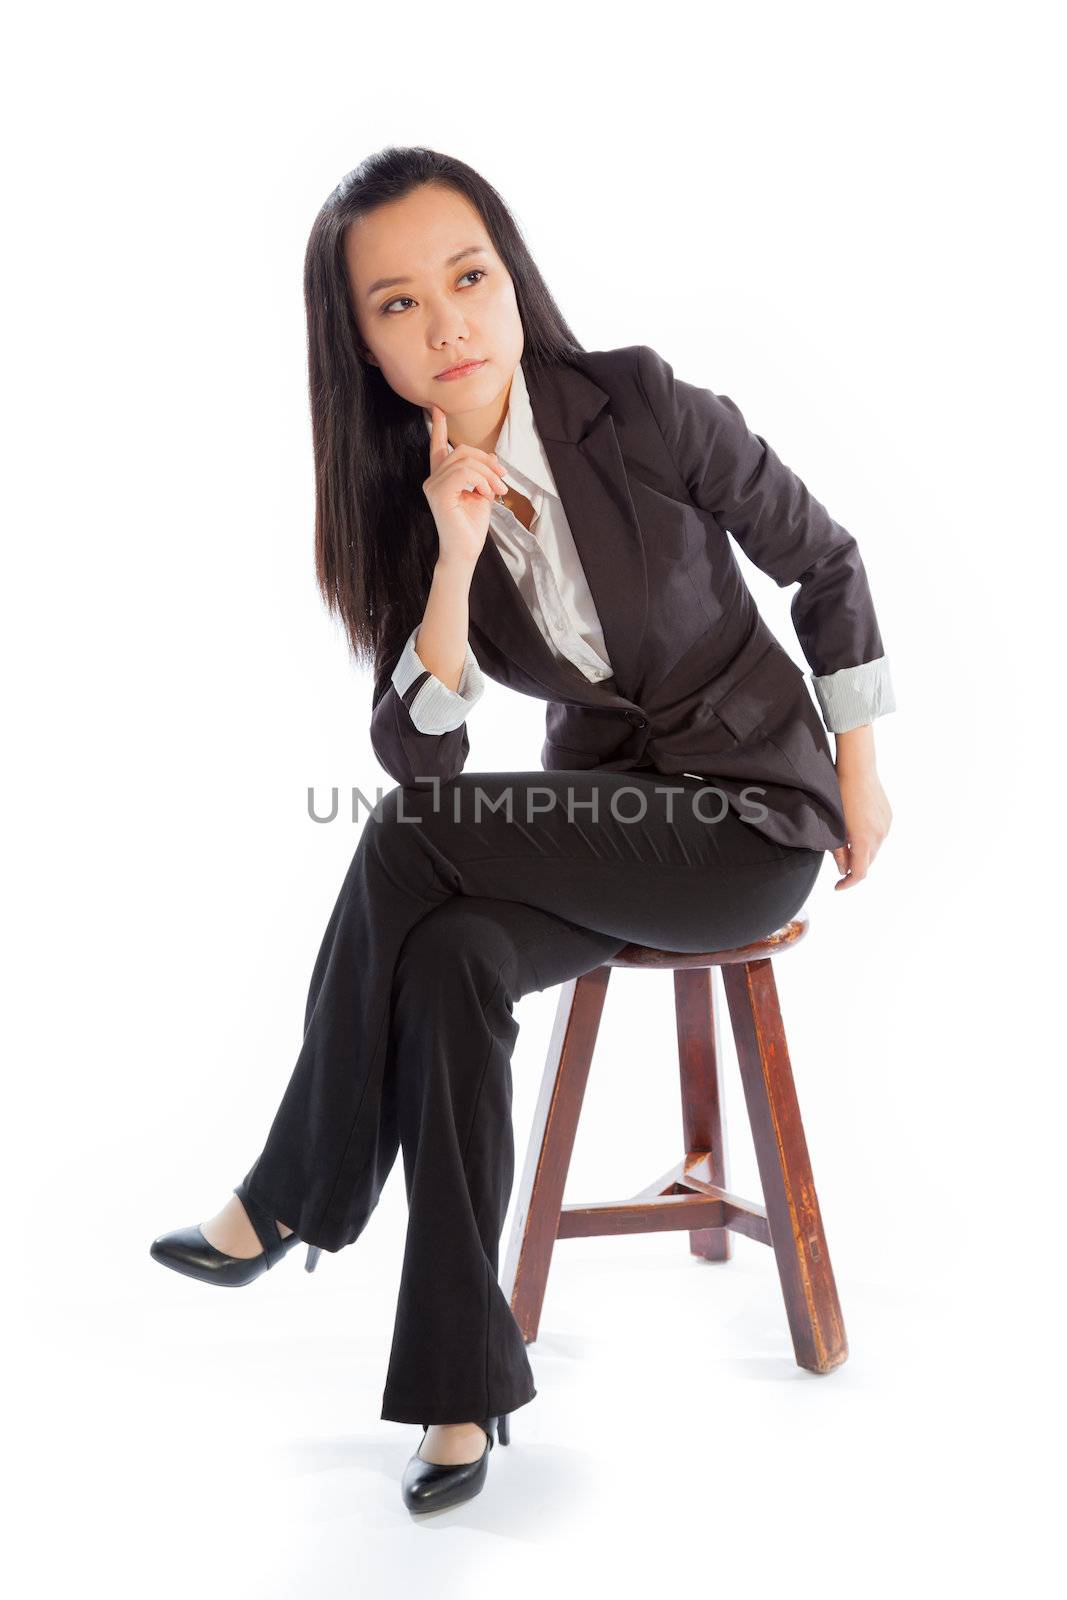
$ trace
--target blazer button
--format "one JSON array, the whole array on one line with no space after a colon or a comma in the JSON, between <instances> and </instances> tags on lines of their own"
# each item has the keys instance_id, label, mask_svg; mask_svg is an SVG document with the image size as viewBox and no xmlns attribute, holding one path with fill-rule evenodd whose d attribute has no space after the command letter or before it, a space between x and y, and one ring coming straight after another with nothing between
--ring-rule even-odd
<instances>
[{"instance_id":1,"label":"blazer button","mask_svg":"<svg viewBox=\"0 0 1067 1600\"><path fill-rule=\"evenodd\" d=\"M634 726L640 728L647 726L647 720L638 713L630 711L624 713L627 720Z\"/></svg>"}]
</instances>

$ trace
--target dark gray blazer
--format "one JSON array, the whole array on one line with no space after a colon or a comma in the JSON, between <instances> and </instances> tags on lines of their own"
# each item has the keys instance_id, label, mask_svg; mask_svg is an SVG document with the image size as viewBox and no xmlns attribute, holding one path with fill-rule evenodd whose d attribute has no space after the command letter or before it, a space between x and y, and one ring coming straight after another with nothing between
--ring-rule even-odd
<instances>
[{"instance_id":1,"label":"dark gray blazer","mask_svg":"<svg viewBox=\"0 0 1067 1600\"><path fill-rule=\"evenodd\" d=\"M753 827L784 844L830 850L846 841L840 791L824 723L801 671L761 618L726 533L781 586L800 584L790 604L793 626L814 676L877 661L884 650L859 546L743 418L732 399L676 379L669 363L647 345L580 353L568 364L523 368L535 421L599 615L614 677L593 684L572 664L554 657L492 538L488 536L471 581L469 644L482 671L497 682L547 701L543 770L644 770L702 774ZM408 711L427 673L397 693L389 660L376 676L372 702L371 742L381 766L402 786L448 781L463 770L470 749L466 723L441 735L419 732ZM703 800L704 814L715 814L716 795Z\"/></svg>"}]
</instances>

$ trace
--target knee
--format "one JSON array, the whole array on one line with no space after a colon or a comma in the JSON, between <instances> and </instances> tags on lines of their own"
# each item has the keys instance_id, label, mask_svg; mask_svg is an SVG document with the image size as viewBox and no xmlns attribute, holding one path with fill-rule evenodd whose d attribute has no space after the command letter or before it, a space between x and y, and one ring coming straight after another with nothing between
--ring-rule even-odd
<instances>
[{"instance_id":1,"label":"knee","mask_svg":"<svg viewBox=\"0 0 1067 1600\"><path fill-rule=\"evenodd\" d=\"M412 786L395 785L385 791L374 807L367 810L368 821L378 829L388 831L394 828L412 826L414 817L420 816L427 799L425 792Z\"/></svg>"},{"instance_id":2,"label":"knee","mask_svg":"<svg viewBox=\"0 0 1067 1600\"><path fill-rule=\"evenodd\" d=\"M482 1005L486 1002L499 981L506 1008L511 1010L516 948L506 930L483 913L466 906L462 896L456 896L431 911L409 931L400 950L395 973L395 984L419 996L419 1004L432 1005L444 999L454 1002L466 986Z\"/></svg>"},{"instance_id":3,"label":"knee","mask_svg":"<svg viewBox=\"0 0 1067 1600\"><path fill-rule=\"evenodd\" d=\"M385 791L376 804L368 809L361 839L362 847L389 855L417 843L417 835L432 807L432 796L410 786L398 785Z\"/></svg>"}]
</instances>

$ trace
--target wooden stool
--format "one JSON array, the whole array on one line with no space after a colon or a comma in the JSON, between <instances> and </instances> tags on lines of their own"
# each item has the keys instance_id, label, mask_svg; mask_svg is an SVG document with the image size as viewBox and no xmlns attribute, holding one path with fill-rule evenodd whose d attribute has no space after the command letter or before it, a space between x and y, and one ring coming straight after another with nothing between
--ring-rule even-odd
<instances>
[{"instance_id":1,"label":"wooden stool","mask_svg":"<svg viewBox=\"0 0 1067 1600\"><path fill-rule=\"evenodd\" d=\"M716 1263L729 1259L731 1229L774 1249L797 1364L816 1373L827 1373L847 1360L848 1346L796 1096L771 959L797 943L808 930L808 919L803 913L766 938L742 947L708 953L667 952L631 943L599 968L563 984L522 1178L501 1285L528 1344L536 1338L556 1238L687 1229L692 1253ZM673 969L681 1085L684 1159L626 1200L563 1205L562 1199L611 968ZM766 1206L728 1192L718 1011L712 969L721 969Z\"/></svg>"}]
</instances>

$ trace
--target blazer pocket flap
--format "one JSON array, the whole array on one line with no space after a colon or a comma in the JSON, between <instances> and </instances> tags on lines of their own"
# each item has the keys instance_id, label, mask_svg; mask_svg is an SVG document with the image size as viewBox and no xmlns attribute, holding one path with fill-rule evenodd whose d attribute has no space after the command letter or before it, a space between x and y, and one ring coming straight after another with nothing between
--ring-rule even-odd
<instances>
[{"instance_id":1,"label":"blazer pocket flap","mask_svg":"<svg viewBox=\"0 0 1067 1600\"><path fill-rule=\"evenodd\" d=\"M737 739L744 739L764 722L785 701L795 695L799 683L803 683L805 675L783 648L775 641L713 707L715 714Z\"/></svg>"}]
</instances>

